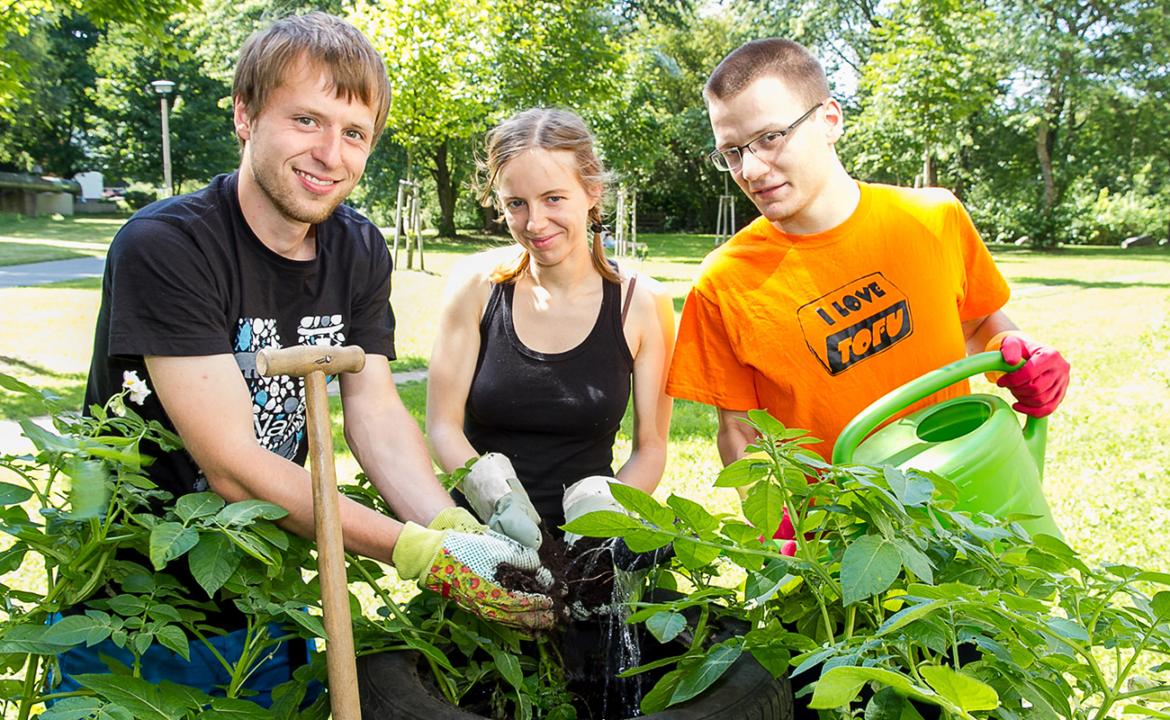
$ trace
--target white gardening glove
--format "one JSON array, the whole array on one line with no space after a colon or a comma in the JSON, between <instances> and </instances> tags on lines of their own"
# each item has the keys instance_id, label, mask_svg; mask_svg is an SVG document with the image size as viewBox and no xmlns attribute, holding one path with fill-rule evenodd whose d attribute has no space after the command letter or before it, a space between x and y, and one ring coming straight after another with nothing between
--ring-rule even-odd
<instances>
[{"instance_id":1,"label":"white gardening glove","mask_svg":"<svg viewBox=\"0 0 1170 720\"><path fill-rule=\"evenodd\" d=\"M541 546L542 536L539 527L540 518L519 480L508 458L500 453L489 453L475 460L463 482L462 491L478 517L484 521L491 529L505 535L530 548L537 549Z\"/></svg>"},{"instance_id":2,"label":"white gardening glove","mask_svg":"<svg viewBox=\"0 0 1170 720\"><path fill-rule=\"evenodd\" d=\"M614 478L602 476L590 476L575 483L566 490L562 502L566 524L589 513L603 511L610 511L628 514L624 507L614 498L610 489L610 484L619 482ZM570 546L583 536L566 532L565 540Z\"/></svg>"}]
</instances>

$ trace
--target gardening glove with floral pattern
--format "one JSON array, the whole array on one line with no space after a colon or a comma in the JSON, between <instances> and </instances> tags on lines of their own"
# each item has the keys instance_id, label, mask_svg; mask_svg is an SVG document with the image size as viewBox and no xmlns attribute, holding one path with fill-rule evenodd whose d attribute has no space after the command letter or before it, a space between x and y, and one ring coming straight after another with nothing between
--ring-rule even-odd
<instances>
[{"instance_id":1,"label":"gardening glove with floral pattern","mask_svg":"<svg viewBox=\"0 0 1170 720\"><path fill-rule=\"evenodd\" d=\"M1023 367L1013 372L999 375L993 379L990 373L988 379L1009 390L1017 401L1012 407L1018 412L1037 418L1046 417L1056 409L1064 398L1069 383L1070 365L1057 350L1030 340L1012 331L1007 331L992 338L987 347L988 351L1000 350L1005 362L1014 365L1023 360L1027 361Z\"/></svg>"},{"instance_id":2,"label":"gardening glove with floral pattern","mask_svg":"<svg viewBox=\"0 0 1170 720\"><path fill-rule=\"evenodd\" d=\"M491 529L503 534L532 549L539 549L543 537L539 528L540 518L507 457L498 453L488 453L479 458L472 464L461 489L478 517L485 521Z\"/></svg>"},{"instance_id":3,"label":"gardening glove with floral pattern","mask_svg":"<svg viewBox=\"0 0 1170 720\"><path fill-rule=\"evenodd\" d=\"M628 514L624 507L614 498L610 489L610 484L618 482L614 477L590 476L575 483L566 489L562 502L566 525L578 518L593 512L607 511ZM566 532L565 540L570 546L581 538L581 535Z\"/></svg>"},{"instance_id":4,"label":"gardening glove with floral pattern","mask_svg":"<svg viewBox=\"0 0 1170 720\"><path fill-rule=\"evenodd\" d=\"M460 607L485 619L527 631L550 629L555 623L552 600L545 595L510 591L501 587L496 580L497 565L506 563L533 574L545 588L552 584L551 574L541 564L536 552L505 536L489 530L479 535L452 530L427 528L408 522L403 529L394 548L392 559L401 577L417 581L421 588L430 590L456 602Z\"/></svg>"}]
</instances>

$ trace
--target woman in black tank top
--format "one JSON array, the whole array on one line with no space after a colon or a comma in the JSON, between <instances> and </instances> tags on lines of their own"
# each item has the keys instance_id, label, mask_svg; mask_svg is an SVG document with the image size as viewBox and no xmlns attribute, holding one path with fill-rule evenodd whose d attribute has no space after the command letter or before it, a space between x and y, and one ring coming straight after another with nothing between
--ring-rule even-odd
<instances>
[{"instance_id":1,"label":"woman in black tank top","mask_svg":"<svg viewBox=\"0 0 1170 720\"><path fill-rule=\"evenodd\" d=\"M607 477L652 493L664 470L671 403L663 390L675 332L672 299L657 281L625 271L605 257L599 230L604 171L593 150L591 135L578 117L565 111L530 110L511 118L489 134L483 200L500 206L516 244L467 257L456 264L448 281L430 365L426 424L428 439L443 471L451 472L478 456L496 452L506 457L549 531L565 523L562 501L566 489L584 478L594 478L605 489ZM634 411L633 447L629 460L615 473L612 460L615 438L631 397Z\"/></svg>"}]
</instances>

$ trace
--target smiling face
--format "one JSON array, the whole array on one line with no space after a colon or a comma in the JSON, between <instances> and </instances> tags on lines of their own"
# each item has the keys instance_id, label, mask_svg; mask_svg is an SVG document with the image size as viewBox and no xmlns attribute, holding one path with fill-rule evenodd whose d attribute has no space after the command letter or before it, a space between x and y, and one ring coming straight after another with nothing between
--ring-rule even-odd
<instances>
[{"instance_id":1,"label":"smiling face","mask_svg":"<svg viewBox=\"0 0 1170 720\"><path fill-rule=\"evenodd\" d=\"M281 86L272 93L263 111L256 117L250 117L238 101L235 108L236 131L245 144L241 168L241 197L245 210L253 226L282 221L291 224L316 224L324 221L350 193L360 178L370 151L375 125L375 111L361 102L338 97L330 77L302 59L290 71Z\"/></svg>"},{"instance_id":2,"label":"smiling face","mask_svg":"<svg viewBox=\"0 0 1170 720\"><path fill-rule=\"evenodd\" d=\"M743 151L742 166L730 172L737 183L767 219L784 231L801 234L820 231L818 219L833 199L825 192L841 169L833 146L841 135L841 113L836 101L829 100L786 137L783 150L767 161L747 150ZM779 78L763 77L749 85L739 93L727 99L710 99L709 113L717 150L745 145L766 133L787 128L815 104L795 95Z\"/></svg>"},{"instance_id":3,"label":"smiling face","mask_svg":"<svg viewBox=\"0 0 1170 720\"><path fill-rule=\"evenodd\" d=\"M518 155L503 165L498 175L497 193L513 238L530 253L533 262L542 265L553 265L576 252L582 253L588 263L588 248L587 239L590 209L597 203L597 195L587 191L577 175L574 154L565 150L550 151L540 148L533 148Z\"/></svg>"}]
</instances>

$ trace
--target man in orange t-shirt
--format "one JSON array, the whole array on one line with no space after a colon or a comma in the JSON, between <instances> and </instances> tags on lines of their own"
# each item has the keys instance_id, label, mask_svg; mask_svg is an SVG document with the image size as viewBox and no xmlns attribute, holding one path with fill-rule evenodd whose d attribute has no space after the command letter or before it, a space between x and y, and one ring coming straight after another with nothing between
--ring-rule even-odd
<instances>
[{"instance_id":1,"label":"man in orange t-shirt","mask_svg":"<svg viewBox=\"0 0 1170 720\"><path fill-rule=\"evenodd\" d=\"M684 306L667 387L668 394L716 406L719 410L718 450L725 465L741 458L755 431L740 420L752 409L764 409L787 426L806 429L825 442L808 447L828 458L843 427L876 399L924 373L985 349L1001 349L1008 363L1029 362L997 381L1016 395L1016 410L1039 417L1051 413L1064 397L1070 367L1057 351L1024 338L1002 310L1010 291L962 206L950 192L935 188L917 190L861 183L849 176L834 151L843 129L843 115L818 61L801 45L774 37L748 43L730 54L713 72L704 90L717 149L710 157L719 169L728 171L763 215L706 258ZM970 391L965 381L924 400L906 412Z\"/></svg>"}]
</instances>

